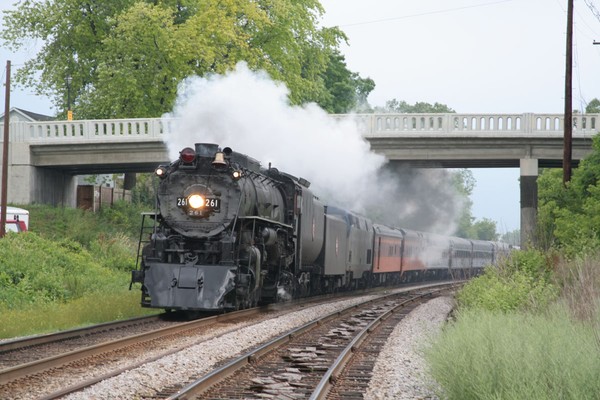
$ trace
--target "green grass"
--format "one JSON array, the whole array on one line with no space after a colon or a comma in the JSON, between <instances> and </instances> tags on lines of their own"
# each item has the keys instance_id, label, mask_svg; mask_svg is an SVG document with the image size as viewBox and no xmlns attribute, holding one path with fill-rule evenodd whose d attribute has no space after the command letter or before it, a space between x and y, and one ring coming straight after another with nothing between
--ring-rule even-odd
<instances>
[{"instance_id":1,"label":"green grass","mask_svg":"<svg viewBox=\"0 0 600 400\"><path fill-rule=\"evenodd\" d=\"M161 310L141 309L140 304L140 289L130 291L125 288L119 291L110 293L91 293L72 301L65 303L57 303L57 302L42 304L22 309L2 310L0 318L0 338L7 338L59 331L87 325L157 313Z\"/></svg>"},{"instance_id":2,"label":"green grass","mask_svg":"<svg viewBox=\"0 0 600 400\"><path fill-rule=\"evenodd\" d=\"M525 312L513 313L494 312L481 309L459 312L455 322L446 327L442 334L426 352L426 357L434 379L444 388L441 397L449 400L522 399L535 400L600 399L600 343L593 324L576 322L571 319L566 306L560 305L543 314L534 314Z\"/></svg>"},{"instance_id":3,"label":"green grass","mask_svg":"<svg viewBox=\"0 0 600 400\"><path fill-rule=\"evenodd\" d=\"M20 206L30 211L30 230L48 239L59 240L67 238L81 243L84 247L88 246L101 235L112 236L116 234L123 235L132 240L137 240L139 237L142 211L152 211L151 207L140 205L134 205L123 202L117 202L110 208L103 208L95 213L80 209L64 207L52 207L44 205L36 205Z\"/></svg>"},{"instance_id":4,"label":"green grass","mask_svg":"<svg viewBox=\"0 0 600 400\"><path fill-rule=\"evenodd\" d=\"M77 209L36 205L26 206L30 213L30 232L8 235L0 241L0 339L66 329L79 326L137 316L156 312L141 308L139 285L129 292L130 270L135 268L137 241L141 219L140 214L146 207L118 203L112 208L93 213Z\"/></svg>"}]
</instances>

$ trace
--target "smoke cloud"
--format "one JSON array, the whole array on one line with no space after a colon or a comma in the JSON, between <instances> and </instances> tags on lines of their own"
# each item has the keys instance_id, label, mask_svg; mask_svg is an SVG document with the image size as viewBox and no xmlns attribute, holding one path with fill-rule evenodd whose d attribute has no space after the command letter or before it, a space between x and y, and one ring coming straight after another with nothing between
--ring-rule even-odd
<instances>
[{"instance_id":1,"label":"smoke cloud","mask_svg":"<svg viewBox=\"0 0 600 400\"><path fill-rule=\"evenodd\" d=\"M448 173L443 170L392 170L385 167L386 161L383 156L371 152L368 142L363 138L352 118L334 118L314 104L299 106L290 105L286 85L274 81L264 72L251 72L245 63L239 63L235 70L224 75L213 75L205 77L191 77L182 82L173 112L164 116L169 122L169 131L165 136L171 159L176 159L181 149L202 142L218 144L257 159L264 167L270 163L281 171L306 179L312 183L311 190L326 203L333 204L367 215L387 225L441 233L452 233L461 204L450 184Z\"/></svg>"}]
</instances>

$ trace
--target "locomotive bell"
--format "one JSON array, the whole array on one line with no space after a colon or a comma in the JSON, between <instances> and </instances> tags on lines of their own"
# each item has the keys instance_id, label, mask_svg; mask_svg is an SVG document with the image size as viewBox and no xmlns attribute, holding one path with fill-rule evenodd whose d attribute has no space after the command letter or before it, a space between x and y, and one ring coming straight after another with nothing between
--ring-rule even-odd
<instances>
[{"instance_id":1,"label":"locomotive bell","mask_svg":"<svg viewBox=\"0 0 600 400\"><path fill-rule=\"evenodd\" d=\"M219 151L215 154L215 158L212 164L215 168L220 169L225 168L227 165L224 158L224 153L220 151Z\"/></svg>"}]
</instances>

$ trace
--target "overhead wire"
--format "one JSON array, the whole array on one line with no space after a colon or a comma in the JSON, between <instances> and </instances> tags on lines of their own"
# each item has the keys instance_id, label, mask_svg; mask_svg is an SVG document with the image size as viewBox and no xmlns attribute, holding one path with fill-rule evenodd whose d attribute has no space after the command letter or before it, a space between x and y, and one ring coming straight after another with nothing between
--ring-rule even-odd
<instances>
[{"instance_id":1,"label":"overhead wire","mask_svg":"<svg viewBox=\"0 0 600 400\"><path fill-rule=\"evenodd\" d=\"M577 37L580 35L584 36L590 40L590 42L595 42L598 37L597 30L589 24L584 13L580 12L580 7L576 7L575 11L578 17L575 26L578 35L575 35L574 40L577 41ZM579 58L579 45L577 42L574 46L576 50L574 53L575 59L574 69L576 73L578 85L579 99L582 113L589 103L586 99L582 90L581 79L582 72L581 65ZM594 5L593 0L583 0L583 1L593 16L600 22L600 10ZM579 28L583 24L591 34L591 35ZM588 45L593 45L592 43L588 43Z\"/></svg>"},{"instance_id":2,"label":"overhead wire","mask_svg":"<svg viewBox=\"0 0 600 400\"><path fill-rule=\"evenodd\" d=\"M457 7L431 11L413 14L401 16L386 18L374 20L343 24L339 25L340 28L355 26L372 24L399 20L430 15L441 14L459 11L463 10L488 6L509 2L516 1L514 0L500 0L481 4L476 4L468 6Z\"/></svg>"},{"instance_id":3,"label":"overhead wire","mask_svg":"<svg viewBox=\"0 0 600 400\"><path fill-rule=\"evenodd\" d=\"M575 71L575 75L577 80L578 100L580 107L580 111L581 113L585 112L585 108L587 107L588 102L586 101L582 91L581 78L581 70L579 62L579 49L577 37L578 36L574 35L573 42L573 46L574 50L573 53L574 57L573 70Z\"/></svg>"},{"instance_id":4,"label":"overhead wire","mask_svg":"<svg viewBox=\"0 0 600 400\"><path fill-rule=\"evenodd\" d=\"M579 103L581 108L581 112L583 112L587 106L589 102L585 100L585 97L582 90L581 77L582 73L579 50L579 43L578 38L580 35L586 37L591 41L595 38L592 35L597 35L595 29L589 25L585 15L580 12L580 7L574 7L574 11L577 16L577 20L574 24L574 30L578 34L573 36L574 44L574 62L573 69L577 79ZM600 14L597 14L598 9L593 5L592 0L583 0L590 9L596 18L599 18ZM562 3L558 0L556 1L562 11L566 14L566 9ZM580 28L584 25L591 34Z\"/></svg>"},{"instance_id":5,"label":"overhead wire","mask_svg":"<svg viewBox=\"0 0 600 400\"><path fill-rule=\"evenodd\" d=\"M574 11L577 16L577 23L575 28L578 32L587 37L591 39L589 40L598 39L600 32L589 24L584 14L580 11L580 7L574 7ZM584 32L579 26L580 24L586 27L589 32ZM584 0L587 4L589 0ZM596 18L598 16L594 15Z\"/></svg>"},{"instance_id":6,"label":"overhead wire","mask_svg":"<svg viewBox=\"0 0 600 400\"><path fill-rule=\"evenodd\" d=\"M598 21L600 21L600 12L596 6L594 4L592 0L584 0L584 1L586 4Z\"/></svg>"}]
</instances>

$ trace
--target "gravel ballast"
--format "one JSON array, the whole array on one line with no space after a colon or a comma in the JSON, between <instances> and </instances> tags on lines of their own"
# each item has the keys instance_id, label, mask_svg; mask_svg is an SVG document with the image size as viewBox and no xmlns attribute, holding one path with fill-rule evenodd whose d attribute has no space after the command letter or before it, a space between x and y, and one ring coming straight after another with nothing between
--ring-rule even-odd
<instances>
[{"instance_id":1,"label":"gravel ballast","mask_svg":"<svg viewBox=\"0 0 600 400\"><path fill-rule=\"evenodd\" d=\"M419 306L398 324L384 346L376 362L370 384L364 399L372 400L389 399L401 400L424 399L437 399L434 393L435 384L428 375L425 363L421 355L422 351L429 341L439 333L454 305L454 300L450 297L439 297Z\"/></svg>"},{"instance_id":2,"label":"gravel ballast","mask_svg":"<svg viewBox=\"0 0 600 400\"><path fill-rule=\"evenodd\" d=\"M366 296L359 298L311 307L295 312L288 313L267 321L244 327L190 347L177 353L128 371L118 376L99 383L83 391L69 395L67 399L117 399L140 398L154 395L157 391L193 376L198 376L210 371L216 364L250 349L293 328L311 321L318 316L326 315L345 307L365 300ZM376 365L374 374L366 399L433 399L433 392L428 389L433 384L426 378L424 362L419 355L419 350L426 340L439 331L453 305L452 299L448 297L434 299L418 307L399 324L386 344Z\"/></svg>"},{"instance_id":3,"label":"gravel ballast","mask_svg":"<svg viewBox=\"0 0 600 400\"><path fill-rule=\"evenodd\" d=\"M185 381L188 377L201 375L207 373L219 363L242 353L292 329L308 323L318 317L327 315L347 307L372 299L378 296L363 296L355 298L306 308L300 311L287 313L275 318L236 330L160 359L101 382L81 392L75 393L66 397L68 399L86 400L143 398L145 396L152 396L163 388Z\"/></svg>"}]
</instances>

